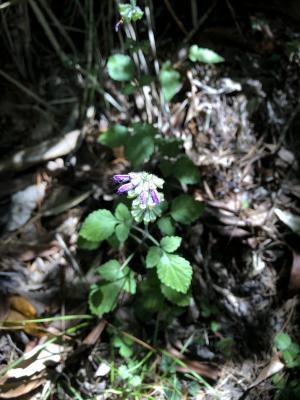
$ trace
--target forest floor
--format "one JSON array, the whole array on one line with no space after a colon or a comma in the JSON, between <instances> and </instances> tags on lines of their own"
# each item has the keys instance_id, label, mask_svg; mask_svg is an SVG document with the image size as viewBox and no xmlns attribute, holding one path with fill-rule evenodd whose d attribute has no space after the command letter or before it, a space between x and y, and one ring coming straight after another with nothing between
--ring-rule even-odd
<instances>
[{"instance_id":1,"label":"forest floor","mask_svg":"<svg viewBox=\"0 0 300 400\"><path fill-rule=\"evenodd\" d=\"M162 111L152 99L148 105L135 94L126 96L106 77L105 90L113 96L118 106L101 102L95 89L86 90L88 79L79 67L70 74L61 63L51 63L53 53L40 60L40 70L34 86L21 79L23 66L19 64L19 72L11 60L4 63L1 75L0 124L1 129L0 196L1 205L0 280L0 399L184 399L300 399L299 297L300 281L300 184L299 172L300 84L299 78L300 50L299 33L277 20L256 17L252 33L241 31L211 29L198 34L192 40L209 48L216 39L219 44L218 51L227 61L214 65L190 63L186 56L189 46L181 45L175 57L165 53L171 40L163 42L157 57L170 59L183 78L181 89ZM191 304L168 320L159 314L141 317L135 310L134 299L122 298L114 312L98 317L90 313L88 301L89 288L97 279L95 272L105 254L111 251L107 245L91 252L78 248L78 235L82 222L89 212L101 208L111 209L117 195L111 176L131 170L122 147L111 150L97 141L111 124L142 120L155 123L160 120L160 130L165 135L182 139L185 153L199 169L201 176L200 184L180 188L205 204L202 216L191 225L180 229L185 254L193 266L192 299ZM153 168L157 173L160 160L154 160Z\"/></svg>"}]
</instances>

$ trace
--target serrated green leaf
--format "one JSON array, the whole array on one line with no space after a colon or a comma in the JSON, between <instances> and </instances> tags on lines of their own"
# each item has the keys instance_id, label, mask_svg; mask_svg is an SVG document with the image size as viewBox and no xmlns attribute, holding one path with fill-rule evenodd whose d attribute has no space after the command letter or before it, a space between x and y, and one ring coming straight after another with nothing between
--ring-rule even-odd
<instances>
[{"instance_id":1,"label":"serrated green leaf","mask_svg":"<svg viewBox=\"0 0 300 400\"><path fill-rule=\"evenodd\" d=\"M130 270L130 268L126 267L122 269L120 263L116 260L110 260L96 269L96 272L102 276L105 280L113 282L116 285L121 289L133 294L136 292L136 285L133 271Z\"/></svg>"},{"instance_id":2,"label":"serrated green leaf","mask_svg":"<svg viewBox=\"0 0 300 400\"><path fill-rule=\"evenodd\" d=\"M129 226L124 223L121 223L117 225L115 231L117 237L120 242L123 242L127 240L129 235L130 230Z\"/></svg>"},{"instance_id":3,"label":"serrated green leaf","mask_svg":"<svg viewBox=\"0 0 300 400\"><path fill-rule=\"evenodd\" d=\"M165 98L169 102L180 90L182 86L181 81L180 73L174 70L162 70L159 75L159 79L162 86L162 90Z\"/></svg>"},{"instance_id":4,"label":"serrated green leaf","mask_svg":"<svg viewBox=\"0 0 300 400\"><path fill-rule=\"evenodd\" d=\"M189 195L180 195L172 201L171 206L171 215L174 220L183 224L190 224L195 221L199 218L203 211L203 203L195 200Z\"/></svg>"},{"instance_id":5,"label":"serrated green leaf","mask_svg":"<svg viewBox=\"0 0 300 400\"><path fill-rule=\"evenodd\" d=\"M107 63L108 73L110 77L114 80L119 81L129 81L133 79L135 74L135 68L133 60L127 55L120 54L117 54L110 56Z\"/></svg>"},{"instance_id":6,"label":"serrated green leaf","mask_svg":"<svg viewBox=\"0 0 300 400\"><path fill-rule=\"evenodd\" d=\"M140 20L143 16L144 13L143 12L139 6L138 8L138 6L126 3L127 4L122 3L124 4L119 4L119 11L121 16L127 24L128 22Z\"/></svg>"},{"instance_id":7,"label":"serrated green leaf","mask_svg":"<svg viewBox=\"0 0 300 400\"><path fill-rule=\"evenodd\" d=\"M157 223L160 230L163 235L173 235L175 231L175 227L173 225L170 217L163 217L159 219Z\"/></svg>"},{"instance_id":8,"label":"serrated green leaf","mask_svg":"<svg viewBox=\"0 0 300 400\"><path fill-rule=\"evenodd\" d=\"M96 272L102 276L105 280L110 281L116 281L123 278L123 273L121 272L120 274L120 267L121 269L120 263L116 260L109 260L109 261L103 264L96 269Z\"/></svg>"},{"instance_id":9,"label":"serrated green leaf","mask_svg":"<svg viewBox=\"0 0 300 400\"><path fill-rule=\"evenodd\" d=\"M128 136L128 131L127 127L124 126L119 124L115 124L115 125L109 127L109 129L98 137L98 142L102 144L112 148L122 146L124 145Z\"/></svg>"},{"instance_id":10,"label":"serrated green leaf","mask_svg":"<svg viewBox=\"0 0 300 400\"><path fill-rule=\"evenodd\" d=\"M121 203L116 207L115 214L115 216L118 220L128 224L129 226L132 222L132 217L130 212L128 208L125 204Z\"/></svg>"},{"instance_id":11,"label":"serrated green leaf","mask_svg":"<svg viewBox=\"0 0 300 400\"><path fill-rule=\"evenodd\" d=\"M176 162L173 168L173 175L183 184L195 184L199 183L200 179L200 174L199 170L189 158L185 157L180 157Z\"/></svg>"},{"instance_id":12,"label":"serrated green leaf","mask_svg":"<svg viewBox=\"0 0 300 400\"><path fill-rule=\"evenodd\" d=\"M143 137L139 135L136 135L129 138L126 145L125 154L126 158L130 161L134 168L140 165L149 160L150 156L154 153L154 142L152 138L148 136Z\"/></svg>"},{"instance_id":13,"label":"serrated green leaf","mask_svg":"<svg viewBox=\"0 0 300 400\"><path fill-rule=\"evenodd\" d=\"M157 270L158 276L161 282L167 286L177 291L182 293L186 293L190 287L192 276L192 268L190 264L187 260L182 257L177 255L164 253L164 254L160 259L157 266Z\"/></svg>"},{"instance_id":14,"label":"serrated green leaf","mask_svg":"<svg viewBox=\"0 0 300 400\"><path fill-rule=\"evenodd\" d=\"M193 62L201 62L211 64L223 62L226 60L221 56L212 50L205 48L201 48L196 45L192 45L189 50L189 59Z\"/></svg>"},{"instance_id":15,"label":"serrated green leaf","mask_svg":"<svg viewBox=\"0 0 300 400\"><path fill-rule=\"evenodd\" d=\"M117 305L117 301L121 290L116 284L112 283L103 283L105 284L95 285L91 290L89 294L89 306L93 314L97 315L101 315L109 312L113 310Z\"/></svg>"},{"instance_id":16,"label":"serrated green leaf","mask_svg":"<svg viewBox=\"0 0 300 400\"><path fill-rule=\"evenodd\" d=\"M282 351L288 349L292 342L291 338L287 333L281 332L276 335L274 339L275 346L280 350Z\"/></svg>"},{"instance_id":17,"label":"serrated green leaf","mask_svg":"<svg viewBox=\"0 0 300 400\"><path fill-rule=\"evenodd\" d=\"M163 250L169 253L172 253L178 249L178 248L181 244L182 238L177 236L166 236L168 237L164 237L161 241L160 244Z\"/></svg>"},{"instance_id":18,"label":"serrated green leaf","mask_svg":"<svg viewBox=\"0 0 300 400\"><path fill-rule=\"evenodd\" d=\"M177 291L165 285L161 285L161 290L164 296L172 303L177 305L181 307L186 307L190 304L191 298L191 294L189 293L184 294Z\"/></svg>"},{"instance_id":19,"label":"serrated green leaf","mask_svg":"<svg viewBox=\"0 0 300 400\"><path fill-rule=\"evenodd\" d=\"M83 223L79 232L80 236L87 240L94 242L100 242L108 238L113 234L115 226L117 221L111 212L105 209L101 209L90 213Z\"/></svg>"},{"instance_id":20,"label":"serrated green leaf","mask_svg":"<svg viewBox=\"0 0 300 400\"><path fill-rule=\"evenodd\" d=\"M77 245L79 249L84 250L89 250L91 251L96 249L100 246L101 242L96 242L87 240L80 236L78 238Z\"/></svg>"},{"instance_id":21,"label":"serrated green leaf","mask_svg":"<svg viewBox=\"0 0 300 400\"><path fill-rule=\"evenodd\" d=\"M160 248L156 246L153 246L149 248L146 258L146 266L147 268L151 268L155 267L158 263L162 254L162 252Z\"/></svg>"}]
</instances>

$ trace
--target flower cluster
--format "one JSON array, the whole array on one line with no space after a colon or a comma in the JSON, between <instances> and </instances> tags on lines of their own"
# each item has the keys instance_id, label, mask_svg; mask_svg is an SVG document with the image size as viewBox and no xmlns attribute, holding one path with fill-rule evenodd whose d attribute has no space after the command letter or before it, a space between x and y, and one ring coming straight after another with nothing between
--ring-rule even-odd
<instances>
[{"instance_id":1,"label":"flower cluster","mask_svg":"<svg viewBox=\"0 0 300 400\"><path fill-rule=\"evenodd\" d=\"M131 211L134 218L137 222L144 221L145 224L155 221L156 218L161 215L160 203L164 200L163 194L157 190L163 188L164 181L152 174L145 172L141 172L139 173L131 173L124 175L117 175L113 176L113 180L122 184L118 189L118 194L127 193L129 198L133 198L132 207Z\"/></svg>"}]
</instances>

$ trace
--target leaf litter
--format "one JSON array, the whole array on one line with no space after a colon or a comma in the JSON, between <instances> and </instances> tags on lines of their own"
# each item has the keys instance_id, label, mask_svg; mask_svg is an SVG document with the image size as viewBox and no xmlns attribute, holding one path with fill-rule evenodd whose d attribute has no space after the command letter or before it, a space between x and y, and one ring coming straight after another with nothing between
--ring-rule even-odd
<instances>
[{"instance_id":1,"label":"leaf litter","mask_svg":"<svg viewBox=\"0 0 300 400\"><path fill-rule=\"evenodd\" d=\"M171 105L168 117L161 125L162 132L183 138L186 154L200 168L202 183L196 186L195 199L206 202L204 214L184 235L195 272L194 283L195 298L185 317L176 317L166 329L160 343L171 348L174 355L186 365L177 366L178 373L187 374L192 370L211 379L222 399L237 399L250 388L249 398L267 399L272 390L265 382L285 367L272 348L272 336L281 329L296 334L298 301L295 295L299 289L299 236L299 208L298 149L293 147L296 133L296 115L290 112L296 109L297 78L295 63L282 63L270 86L261 71L269 71L262 57L250 55L250 63L238 49L235 61L238 70L225 66L191 65L186 72L187 81ZM45 140L35 147L35 137L25 143L21 153L13 153L0 166L0 170L14 172L11 185L18 188L19 171L29 171L30 186L26 184L22 191L3 191L1 196L9 206L11 218L0 216L5 223L2 235L1 285L0 290L3 297L2 323L5 345L2 350L1 361L3 368L12 360L19 364L2 375L0 397L17 398L53 382L48 373L52 368L58 373L62 370L77 384L83 394L92 393L99 396L109 385L107 376L112 373L105 321L101 321L69 335L63 332L76 326L87 311L87 292L95 277L91 270L100 264L103 253L84 255L76 248L81 217L101 202L110 200L111 192L107 178L128 164L122 148L112 155L97 143L97 136L107 121L126 121L128 117L109 108L97 121L94 115L78 130L71 130L53 140L49 134L51 129L44 120ZM117 314L124 330L137 339L134 343L152 352L157 349L145 341L140 324L125 302ZM132 103L117 93L118 101L129 114L129 119L134 119L133 104L140 111L145 105L153 120L159 115L158 107L136 94ZM50 316L58 317L78 314L77 321L60 321L20 323L18 330L8 324ZM62 335L65 341L45 345L46 336ZM217 318L223 328L213 333L208 326L212 318ZM39 194L25 202L24 194L29 188L41 189ZM185 348L185 343L192 333L195 339ZM20 134L20 127L14 126L16 134ZM18 192L23 204L17 204ZM213 398L208 392L202 398Z\"/></svg>"}]
</instances>

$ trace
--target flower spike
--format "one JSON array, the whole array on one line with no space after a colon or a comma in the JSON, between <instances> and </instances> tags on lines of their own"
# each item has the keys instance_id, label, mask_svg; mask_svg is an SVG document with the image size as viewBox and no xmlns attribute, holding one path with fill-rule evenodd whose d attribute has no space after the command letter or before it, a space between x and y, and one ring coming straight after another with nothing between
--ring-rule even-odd
<instances>
[{"instance_id":1,"label":"flower spike","mask_svg":"<svg viewBox=\"0 0 300 400\"><path fill-rule=\"evenodd\" d=\"M144 221L145 224L155 221L157 217L161 215L160 203L164 200L164 195L157 190L163 188L164 180L146 172L141 172L137 173L131 173L124 175L114 175L113 180L122 184L118 189L117 194L128 193L128 197L133 199L131 212L135 220L138 222Z\"/></svg>"}]
</instances>

